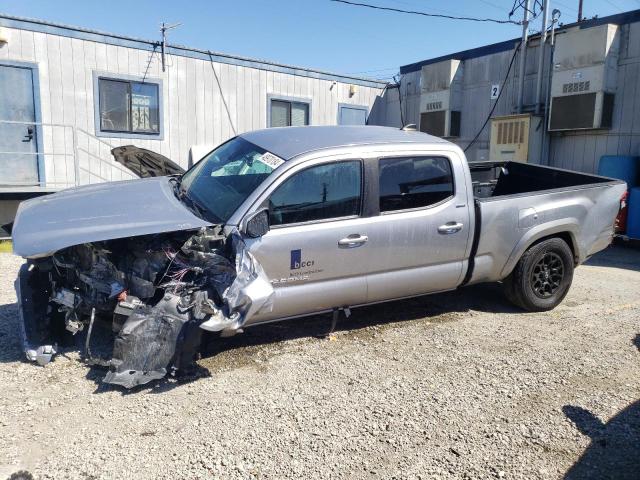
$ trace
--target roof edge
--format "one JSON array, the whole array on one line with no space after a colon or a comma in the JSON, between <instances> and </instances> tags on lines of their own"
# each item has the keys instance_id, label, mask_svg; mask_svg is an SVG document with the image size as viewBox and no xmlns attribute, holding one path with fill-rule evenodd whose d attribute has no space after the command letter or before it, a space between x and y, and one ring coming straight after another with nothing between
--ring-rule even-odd
<instances>
[{"instance_id":1,"label":"roof edge","mask_svg":"<svg viewBox=\"0 0 640 480\"><path fill-rule=\"evenodd\" d=\"M295 66L271 61L195 48L182 45L167 44L167 53L175 55L205 60L212 60L218 63L223 63L321 79L338 81L376 88L383 88L388 82L369 78L336 73L305 67ZM90 29L37 19L10 15L0 13L0 27L12 28L56 35L108 44L130 48L152 51L160 47L160 42Z\"/></svg>"},{"instance_id":2,"label":"roof edge","mask_svg":"<svg viewBox=\"0 0 640 480\"><path fill-rule=\"evenodd\" d=\"M516 44L520 42L520 37L513 39L457 52L405 65L400 67L400 74L406 74L418 71L424 66L448 60L467 60L502 52L512 50ZM640 21L640 9L612 15L584 20L580 22L575 22L557 27L560 31L576 27L580 27L581 29L594 27L609 23L618 25L634 23ZM539 36L539 34L530 35L531 39Z\"/></svg>"}]
</instances>

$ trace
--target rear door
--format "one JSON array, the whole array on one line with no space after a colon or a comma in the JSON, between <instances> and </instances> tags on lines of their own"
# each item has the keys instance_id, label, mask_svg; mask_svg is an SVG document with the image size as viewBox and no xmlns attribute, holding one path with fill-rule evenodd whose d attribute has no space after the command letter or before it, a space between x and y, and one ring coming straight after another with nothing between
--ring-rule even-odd
<instances>
[{"instance_id":1,"label":"rear door","mask_svg":"<svg viewBox=\"0 0 640 480\"><path fill-rule=\"evenodd\" d=\"M252 318L252 322L264 321L272 318L282 318L364 303L366 299L366 276L368 272L366 247L368 239L364 231L366 221L361 215L363 199L363 164L361 160L342 160L299 167L279 180L266 193L260 204L269 209L271 230L259 239L247 240L249 250L261 264L276 290L273 313L259 314Z\"/></svg>"},{"instance_id":2,"label":"rear door","mask_svg":"<svg viewBox=\"0 0 640 480\"><path fill-rule=\"evenodd\" d=\"M31 68L0 64L0 185L34 185L38 183L38 166L33 72Z\"/></svg>"},{"instance_id":3,"label":"rear door","mask_svg":"<svg viewBox=\"0 0 640 480\"><path fill-rule=\"evenodd\" d=\"M368 253L369 274L367 278L368 290L368 303L457 288L463 274L463 261L466 257L472 229L470 224L468 199L460 160L453 162L447 154L417 154L380 158L376 160L377 168L372 169L378 178L370 180L377 186L377 206L379 214L371 218L367 230L369 238Z\"/></svg>"}]
</instances>

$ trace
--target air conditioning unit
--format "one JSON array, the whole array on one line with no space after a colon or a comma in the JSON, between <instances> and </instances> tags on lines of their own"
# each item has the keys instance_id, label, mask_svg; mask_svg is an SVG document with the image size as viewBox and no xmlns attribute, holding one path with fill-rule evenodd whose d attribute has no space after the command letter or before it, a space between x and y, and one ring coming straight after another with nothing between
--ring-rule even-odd
<instances>
[{"instance_id":1,"label":"air conditioning unit","mask_svg":"<svg viewBox=\"0 0 640 480\"><path fill-rule=\"evenodd\" d=\"M519 114L491 118L491 128L489 161L513 161L525 163L539 163L544 135L544 117L528 114Z\"/></svg>"},{"instance_id":2,"label":"air conditioning unit","mask_svg":"<svg viewBox=\"0 0 640 480\"><path fill-rule=\"evenodd\" d=\"M619 29L617 25L606 24L582 29L577 27L558 36L554 56L554 64L551 88L551 102L549 122L549 131L589 129L611 129L616 85L619 42Z\"/></svg>"},{"instance_id":3,"label":"air conditioning unit","mask_svg":"<svg viewBox=\"0 0 640 480\"><path fill-rule=\"evenodd\" d=\"M423 66L421 72L420 121L420 131L440 137L458 137L460 133L460 123L461 119L463 63L458 60L448 60Z\"/></svg>"}]
</instances>

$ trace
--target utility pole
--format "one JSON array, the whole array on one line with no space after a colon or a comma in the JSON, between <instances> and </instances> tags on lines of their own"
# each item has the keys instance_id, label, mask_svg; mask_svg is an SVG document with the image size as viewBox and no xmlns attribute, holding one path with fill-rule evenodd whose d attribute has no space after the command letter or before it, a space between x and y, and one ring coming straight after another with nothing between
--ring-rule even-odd
<instances>
[{"instance_id":1,"label":"utility pole","mask_svg":"<svg viewBox=\"0 0 640 480\"><path fill-rule=\"evenodd\" d=\"M535 114L539 114L541 107L542 88L544 64L544 60L546 45L548 19L548 15L550 4L550 0L544 0L543 5L543 11L542 26L539 46L538 69L536 83Z\"/></svg>"},{"instance_id":2,"label":"utility pole","mask_svg":"<svg viewBox=\"0 0 640 480\"><path fill-rule=\"evenodd\" d=\"M522 113L524 89L524 82L526 58L526 54L528 39L529 16L531 0L526 0L524 8L523 21L523 30L522 39L520 47L519 71L517 101L517 112L518 114Z\"/></svg>"},{"instance_id":3,"label":"utility pole","mask_svg":"<svg viewBox=\"0 0 640 480\"><path fill-rule=\"evenodd\" d=\"M583 0L579 0L578 5L578 17L577 21L580 22L582 21L583 17Z\"/></svg>"},{"instance_id":4,"label":"utility pole","mask_svg":"<svg viewBox=\"0 0 640 480\"><path fill-rule=\"evenodd\" d=\"M161 53L162 71L164 72L166 68L165 54L166 46L166 32L177 27L181 25L181 23L177 23L172 25L168 25L163 22L160 29L162 38L161 45Z\"/></svg>"}]
</instances>

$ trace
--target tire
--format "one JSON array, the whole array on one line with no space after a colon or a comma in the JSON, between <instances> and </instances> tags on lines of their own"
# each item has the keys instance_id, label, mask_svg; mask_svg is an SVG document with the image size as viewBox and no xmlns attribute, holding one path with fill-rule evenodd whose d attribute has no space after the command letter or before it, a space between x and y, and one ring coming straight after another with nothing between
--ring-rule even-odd
<instances>
[{"instance_id":1,"label":"tire","mask_svg":"<svg viewBox=\"0 0 640 480\"><path fill-rule=\"evenodd\" d=\"M561 303L568 292L573 278L574 264L573 253L565 241L559 238L552 238L533 245L523 254L512 272L504 281L504 289L505 295L510 302L527 311L537 312L551 310Z\"/></svg>"}]
</instances>

